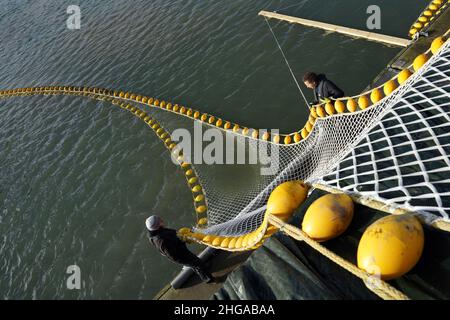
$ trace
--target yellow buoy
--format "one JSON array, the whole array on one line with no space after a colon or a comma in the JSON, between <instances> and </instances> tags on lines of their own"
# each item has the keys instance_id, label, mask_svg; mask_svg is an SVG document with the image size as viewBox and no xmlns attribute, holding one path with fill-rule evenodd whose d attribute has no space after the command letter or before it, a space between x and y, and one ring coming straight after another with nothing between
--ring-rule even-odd
<instances>
[{"instance_id":1,"label":"yellow buoy","mask_svg":"<svg viewBox=\"0 0 450 320\"><path fill-rule=\"evenodd\" d=\"M192 231L191 230L190 228L185 228L187 227L179 229L178 233L184 235L188 234Z\"/></svg>"},{"instance_id":2,"label":"yellow buoy","mask_svg":"<svg viewBox=\"0 0 450 320\"><path fill-rule=\"evenodd\" d=\"M193 233L189 234L189 236L197 240L202 241L204 240L202 239L206 236L204 234L198 233Z\"/></svg>"},{"instance_id":3,"label":"yellow buoy","mask_svg":"<svg viewBox=\"0 0 450 320\"><path fill-rule=\"evenodd\" d=\"M441 47L445 42L446 41L444 37L436 37L438 38L434 39L431 45L431 51L433 55L434 55L438 52Z\"/></svg>"},{"instance_id":4,"label":"yellow buoy","mask_svg":"<svg viewBox=\"0 0 450 320\"><path fill-rule=\"evenodd\" d=\"M208 120L209 125L210 124L213 124L215 121L216 120L214 116L210 116Z\"/></svg>"},{"instance_id":5,"label":"yellow buoy","mask_svg":"<svg viewBox=\"0 0 450 320\"><path fill-rule=\"evenodd\" d=\"M300 133L302 138L305 139L308 137L309 133L306 128L304 128L300 131L302 132Z\"/></svg>"},{"instance_id":6,"label":"yellow buoy","mask_svg":"<svg viewBox=\"0 0 450 320\"><path fill-rule=\"evenodd\" d=\"M190 184L195 184L197 182L198 178L197 177L193 177L189 179L188 182Z\"/></svg>"},{"instance_id":7,"label":"yellow buoy","mask_svg":"<svg viewBox=\"0 0 450 320\"><path fill-rule=\"evenodd\" d=\"M393 80L390 80L386 82L383 87L384 94L387 96L391 94L397 87L397 83Z\"/></svg>"},{"instance_id":8,"label":"yellow buoy","mask_svg":"<svg viewBox=\"0 0 450 320\"><path fill-rule=\"evenodd\" d=\"M328 115L332 115L335 114L335 110L333 104L329 102L330 103L326 103L325 108L325 110Z\"/></svg>"},{"instance_id":9,"label":"yellow buoy","mask_svg":"<svg viewBox=\"0 0 450 320\"><path fill-rule=\"evenodd\" d=\"M272 143L278 144L280 141L280 136L279 135L275 135L272 140L274 142Z\"/></svg>"},{"instance_id":10,"label":"yellow buoy","mask_svg":"<svg viewBox=\"0 0 450 320\"><path fill-rule=\"evenodd\" d=\"M359 97L358 102L359 107L363 110L367 108L370 104L369 98L365 95L363 95Z\"/></svg>"},{"instance_id":11,"label":"yellow buoy","mask_svg":"<svg viewBox=\"0 0 450 320\"><path fill-rule=\"evenodd\" d=\"M400 85L404 83L412 74L412 72L408 69L403 69L398 75L397 79Z\"/></svg>"},{"instance_id":12,"label":"yellow buoy","mask_svg":"<svg viewBox=\"0 0 450 320\"><path fill-rule=\"evenodd\" d=\"M354 207L352 199L347 194L328 194L319 198L312 203L307 210L302 223L302 230L309 235L308 236L317 241L325 241L336 237L343 233L347 228L352 220Z\"/></svg>"},{"instance_id":13,"label":"yellow buoy","mask_svg":"<svg viewBox=\"0 0 450 320\"><path fill-rule=\"evenodd\" d=\"M337 112L339 113L343 113L345 110L345 105L343 101L339 100L336 101L334 106Z\"/></svg>"},{"instance_id":14,"label":"yellow buoy","mask_svg":"<svg viewBox=\"0 0 450 320\"><path fill-rule=\"evenodd\" d=\"M347 104L347 108L349 112L355 112L357 110L358 106L357 102L352 98L350 98L349 100L348 98Z\"/></svg>"},{"instance_id":15,"label":"yellow buoy","mask_svg":"<svg viewBox=\"0 0 450 320\"><path fill-rule=\"evenodd\" d=\"M216 237L209 235L207 235L201 240L206 243L211 243L214 239Z\"/></svg>"},{"instance_id":16,"label":"yellow buoy","mask_svg":"<svg viewBox=\"0 0 450 320\"><path fill-rule=\"evenodd\" d=\"M315 118L319 117L318 116L316 112L316 108L315 107L311 107L310 110L310 115Z\"/></svg>"},{"instance_id":17,"label":"yellow buoy","mask_svg":"<svg viewBox=\"0 0 450 320\"><path fill-rule=\"evenodd\" d=\"M387 280L399 277L411 270L419 260L423 250L424 242L424 235L422 226L416 217L409 214L403 214L401 215L392 215L379 219L367 228L362 237L359 244L357 253L358 267L371 274L379 275L383 280Z\"/></svg>"},{"instance_id":18,"label":"yellow buoy","mask_svg":"<svg viewBox=\"0 0 450 320\"><path fill-rule=\"evenodd\" d=\"M220 247L224 248L228 248L229 243L231 239L232 238L224 238L221 243L220 246Z\"/></svg>"},{"instance_id":19,"label":"yellow buoy","mask_svg":"<svg viewBox=\"0 0 450 320\"><path fill-rule=\"evenodd\" d=\"M233 132L238 132L239 130L239 125L235 124L233 128Z\"/></svg>"},{"instance_id":20,"label":"yellow buoy","mask_svg":"<svg viewBox=\"0 0 450 320\"><path fill-rule=\"evenodd\" d=\"M284 221L286 221L300 205L304 202L307 197L309 188L303 181L297 180L282 183L273 190L270 195L267 204L267 212L271 214L276 216Z\"/></svg>"},{"instance_id":21,"label":"yellow buoy","mask_svg":"<svg viewBox=\"0 0 450 320\"><path fill-rule=\"evenodd\" d=\"M413 63L413 68L416 72L417 71L429 60L429 57L425 54L419 54L415 59Z\"/></svg>"},{"instance_id":22,"label":"yellow buoy","mask_svg":"<svg viewBox=\"0 0 450 320\"><path fill-rule=\"evenodd\" d=\"M227 130L231 128L231 123L230 122L226 122L224 126L224 130L225 129Z\"/></svg>"},{"instance_id":23,"label":"yellow buoy","mask_svg":"<svg viewBox=\"0 0 450 320\"><path fill-rule=\"evenodd\" d=\"M199 111L195 111L193 117L195 118L193 119L198 119L200 115L200 112Z\"/></svg>"},{"instance_id":24,"label":"yellow buoy","mask_svg":"<svg viewBox=\"0 0 450 320\"><path fill-rule=\"evenodd\" d=\"M268 141L270 137L269 133L267 132L265 132L262 137L262 138L264 141Z\"/></svg>"},{"instance_id":25,"label":"yellow buoy","mask_svg":"<svg viewBox=\"0 0 450 320\"><path fill-rule=\"evenodd\" d=\"M299 134L298 132L294 134L294 142L296 143L300 142L302 138L300 134L300 132Z\"/></svg>"},{"instance_id":26,"label":"yellow buoy","mask_svg":"<svg viewBox=\"0 0 450 320\"><path fill-rule=\"evenodd\" d=\"M244 238L244 236L239 236L241 237L238 237L235 243L235 248L241 248L242 246L242 242Z\"/></svg>"},{"instance_id":27,"label":"yellow buoy","mask_svg":"<svg viewBox=\"0 0 450 320\"><path fill-rule=\"evenodd\" d=\"M413 28L411 30L410 28L409 34L412 38L418 31L417 29Z\"/></svg>"},{"instance_id":28,"label":"yellow buoy","mask_svg":"<svg viewBox=\"0 0 450 320\"><path fill-rule=\"evenodd\" d=\"M207 121L205 120L209 117L208 116L206 113L202 115L200 119L202 121Z\"/></svg>"},{"instance_id":29,"label":"yellow buoy","mask_svg":"<svg viewBox=\"0 0 450 320\"><path fill-rule=\"evenodd\" d=\"M200 225L206 225L208 221L207 218L202 218L198 220L197 224Z\"/></svg>"},{"instance_id":30,"label":"yellow buoy","mask_svg":"<svg viewBox=\"0 0 450 320\"><path fill-rule=\"evenodd\" d=\"M222 242L224 238L220 237L215 237L213 241L212 240L212 245L215 246L220 246L220 245Z\"/></svg>"},{"instance_id":31,"label":"yellow buoy","mask_svg":"<svg viewBox=\"0 0 450 320\"><path fill-rule=\"evenodd\" d=\"M319 117L324 118L326 116L325 109L324 110L323 106L317 106L316 108L316 112Z\"/></svg>"},{"instance_id":32,"label":"yellow buoy","mask_svg":"<svg viewBox=\"0 0 450 320\"><path fill-rule=\"evenodd\" d=\"M197 206L196 211L198 213L203 213L207 211L207 207L203 205L198 207Z\"/></svg>"},{"instance_id":33,"label":"yellow buoy","mask_svg":"<svg viewBox=\"0 0 450 320\"><path fill-rule=\"evenodd\" d=\"M219 119L217 120L215 125L218 127L221 127L223 123L223 120L221 119Z\"/></svg>"},{"instance_id":34,"label":"yellow buoy","mask_svg":"<svg viewBox=\"0 0 450 320\"><path fill-rule=\"evenodd\" d=\"M284 144L288 145L289 144L293 141L292 140L291 136L286 136L284 139Z\"/></svg>"},{"instance_id":35,"label":"yellow buoy","mask_svg":"<svg viewBox=\"0 0 450 320\"><path fill-rule=\"evenodd\" d=\"M249 132L249 128L245 127L244 127L242 131L243 136L244 135L247 135Z\"/></svg>"},{"instance_id":36,"label":"yellow buoy","mask_svg":"<svg viewBox=\"0 0 450 320\"><path fill-rule=\"evenodd\" d=\"M200 195L196 196L194 200L196 201L194 202L200 202L204 200L204 195Z\"/></svg>"},{"instance_id":37,"label":"yellow buoy","mask_svg":"<svg viewBox=\"0 0 450 320\"><path fill-rule=\"evenodd\" d=\"M380 89L376 88L374 89L373 89L370 95L370 100L373 102L371 103L376 103L380 101L383 97L383 94Z\"/></svg>"},{"instance_id":38,"label":"yellow buoy","mask_svg":"<svg viewBox=\"0 0 450 320\"><path fill-rule=\"evenodd\" d=\"M237 238L233 237L235 238L231 238L228 245L228 248L233 249L237 246L236 245Z\"/></svg>"},{"instance_id":39,"label":"yellow buoy","mask_svg":"<svg viewBox=\"0 0 450 320\"><path fill-rule=\"evenodd\" d=\"M423 15L429 17L433 16L433 12L429 10L427 10L423 12Z\"/></svg>"},{"instance_id":40,"label":"yellow buoy","mask_svg":"<svg viewBox=\"0 0 450 320\"><path fill-rule=\"evenodd\" d=\"M181 167L185 169L190 167L190 163L186 162L183 162L181 165Z\"/></svg>"},{"instance_id":41,"label":"yellow buoy","mask_svg":"<svg viewBox=\"0 0 450 320\"><path fill-rule=\"evenodd\" d=\"M313 125L312 123L308 121L305 126L305 128L308 132L309 133L312 131Z\"/></svg>"},{"instance_id":42,"label":"yellow buoy","mask_svg":"<svg viewBox=\"0 0 450 320\"><path fill-rule=\"evenodd\" d=\"M252 133L252 138L257 139L259 135L259 134L258 130L254 129Z\"/></svg>"},{"instance_id":43,"label":"yellow buoy","mask_svg":"<svg viewBox=\"0 0 450 320\"><path fill-rule=\"evenodd\" d=\"M193 187L192 190L194 192L200 192L202 189L200 185L197 185Z\"/></svg>"},{"instance_id":44,"label":"yellow buoy","mask_svg":"<svg viewBox=\"0 0 450 320\"><path fill-rule=\"evenodd\" d=\"M413 24L413 27L417 29L421 29L423 27L422 23L418 22L417 22Z\"/></svg>"}]
</instances>

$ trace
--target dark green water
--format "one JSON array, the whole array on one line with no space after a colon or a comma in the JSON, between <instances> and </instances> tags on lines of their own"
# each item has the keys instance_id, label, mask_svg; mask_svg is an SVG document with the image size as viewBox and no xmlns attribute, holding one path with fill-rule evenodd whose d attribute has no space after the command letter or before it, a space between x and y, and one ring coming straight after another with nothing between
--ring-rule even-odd
<instances>
[{"instance_id":1,"label":"dark green water","mask_svg":"<svg viewBox=\"0 0 450 320\"><path fill-rule=\"evenodd\" d=\"M148 246L143 222L149 212L159 213L174 228L193 224L192 201L183 177L170 160L164 148L143 123L107 103L95 102L76 97L33 97L0 100L0 299L149 299L179 271L179 267L170 263ZM279 128L285 132L299 128L306 121L306 109L262 17L256 15L261 9L276 10L296 4L280 13L365 29L368 5L378 4L382 11L381 33L405 37L411 24L428 2L404 0L387 1L345 0L336 1L190 0L121 1L117 0L79 1L82 17L80 30L67 30L66 25L68 1L0 1L0 89L57 84L104 87L125 90L178 102L218 116L255 127ZM324 72L349 94L359 93L400 49L381 45L282 22L270 21L295 72L300 76L307 70ZM82 290L68 290L66 268L73 263L81 267Z\"/></svg>"}]
</instances>

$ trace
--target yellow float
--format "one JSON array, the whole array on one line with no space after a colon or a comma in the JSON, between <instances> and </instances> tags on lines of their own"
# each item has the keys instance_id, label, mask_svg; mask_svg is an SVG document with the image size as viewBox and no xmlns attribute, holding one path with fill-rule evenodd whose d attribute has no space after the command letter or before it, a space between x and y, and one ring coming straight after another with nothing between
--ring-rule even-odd
<instances>
[{"instance_id":1,"label":"yellow float","mask_svg":"<svg viewBox=\"0 0 450 320\"><path fill-rule=\"evenodd\" d=\"M438 38L434 39L432 43L430 48L433 55L434 55L438 52L441 47L445 42L446 41L444 37L436 37Z\"/></svg>"},{"instance_id":2,"label":"yellow float","mask_svg":"<svg viewBox=\"0 0 450 320\"><path fill-rule=\"evenodd\" d=\"M351 223L353 216L354 207L352 199L347 194L327 194L317 199L310 205L305 214L302 224L302 229L308 236L317 241L325 241L337 237L345 231Z\"/></svg>"},{"instance_id":3,"label":"yellow float","mask_svg":"<svg viewBox=\"0 0 450 320\"><path fill-rule=\"evenodd\" d=\"M386 82L383 87L384 94L387 96L391 94L397 87L397 85L395 81L394 80L390 80Z\"/></svg>"},{"instance_id":4,"label":"yellow float","mask_svg":"<svg viewBox=\"0 0 450 320\"><path fill-rule=\"evenodd\" d=\"M417 218L409 214L404 214L400 215L392 215L379 219L367 228L362 237L359 244L357 253L358 267L371 274L378 276L383 280L387 280L399 277L405 274L413 268L419 260L423 250L424 242L424 235L422 226Z\"/></svg>"},{"instance_id":5,"label":"yellow float","mask_svg":"<svg viewBox=\"0 0 450 320\"><path fill-rule=\"evenodd\" d=\"M399 73L397 78L400 85L407 81L407 80L412 74L412 72L408 69L404 69Z\"/></svg>"},{"instance_id":6,"label":"yellow float","mask_svg":"<svg viewBox=\"0 0 450 320\"><path fill-rule=\"evenodd\" d=\"M363 110L367 108L370 104L369 98L365 95L363 95L358 98L358 103L359 107Z\"/></svg>"},{"instance_id":7,"label":"yellow float","mask_svg":"<svg viewBox=\"0 0 450 320\"><path fill-rule=\"evenodd\" d=\"M419 54L415 59L413 63L413 68L416 72L417 71L429 60L429 57L426 55L428 54Z\"/></svg>"},{"instance_id":8,"label":"yellow float","mask_svg":"<svg viewBox=\"0 0 450 320\"><path fill-rule=\"evenodd\" d=\"M349 100L348 98L347 104L347 108L349 112L355 112L357 110L358 106L357 102L352 98L350 98Z\"/></svg>"},{"instance_id":9,"label":"yellow float","mask_svg":"<svg viewBox=\"0 0 450 320\"><path fill-rule=\"evenodd\" d=\"M345 104L340 100L338 100L336 101L334 106L337 112L339 113L343 113L345 110Z\"/></svg>"},{"instance_id":10,"label":"yellow float","mask_svg":"<svg viewBox=\"0 0 450 320\"><path fill-rule=\"evenodd\" d=\"M371 103L376 103L380 101L383 97L383 94L380 89L376 88L374 89L373 89L370 95L370 100L373 102Z\"/></svg>"},{"instance_id":11,"label":"yellow float","mask_svg":"<svg viewBox=\"0 0 450 320\"><path fill-rule=\"evenodd\" d=\"M284 221L287 221L298 207L306 200L308 193L309 187L303 182L299 180L295 180L282 183L273 190L270 195L267 204L267 212L279 218Z\"/></svg>"}]
</instances>

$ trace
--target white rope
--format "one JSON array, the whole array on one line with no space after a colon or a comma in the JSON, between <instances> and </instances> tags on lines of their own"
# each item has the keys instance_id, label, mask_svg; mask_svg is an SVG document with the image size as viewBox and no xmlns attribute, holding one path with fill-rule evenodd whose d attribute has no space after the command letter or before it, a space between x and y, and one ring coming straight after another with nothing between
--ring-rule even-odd
<instances>
[{"instance_id":1,"label":"white rope","mask_svg":"<svg viewBox=\"0 0 450 320\"><path fill-rule=\"evenodd\" d=\"M273 31L266 17L264 17L265 21L269 28L281 53L290 72L297 86L297 87L301 94L305 102L307 108L309 109L309 105L307 100L296 78L288 61L284 53L284 52L279 43L276 36Z\"/></svg>"}]
</instances>

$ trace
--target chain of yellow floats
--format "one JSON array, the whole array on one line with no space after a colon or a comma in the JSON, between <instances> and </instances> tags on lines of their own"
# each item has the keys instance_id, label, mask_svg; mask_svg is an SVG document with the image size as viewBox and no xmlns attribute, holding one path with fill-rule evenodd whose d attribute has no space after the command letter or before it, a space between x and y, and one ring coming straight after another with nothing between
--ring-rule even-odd
<instances>
[{"instance_id":1,"label":"chain of yellow floats","mask_svg":"<svg viewBox=\"0 0 450 320\"><path fill-rule=\"evenodd\" d=\"M435 55L447 39L439 37L433 41L430 49L426 52L416 57L411 67L402 70L399 74L382 85L356 96L343 98L312 107L309 118L304 128L291 134L270 136L266 131L261 137L258 129L251 129L178 104L174 104L154 98L121 91L114 91L106 89L66 86L54 86L12 89L0 91L0 98L30 95L67 95L84 96L97 100L107 101L129 112L146 123L176 158L179 165L183 171L188 185L191 190L197 215L197 228L201 228L207 225L207 202L203 189L193 166L185 160L176 143L171 140L170 135L151 115L130 102L136 103L162 109L203 122L208 125L230 130L237 134L277 144L296 144L307 138L309 134L313 129L316 119L329 117L341 113L349 113L364 110L389 95L405 82L412 74L420 69L430 58L429 51ZM185 239L216 248L231 251L239 251L252 250L261 246L265 240L275 233L281 228L296 239L304 241L339 265L365 281L372 279L371 275L333 253L303 233L300 229L277 220L270 212L266 212L262 224L255 231L241 236L231 237L203 234L199 232L192 232L190 228L180 229L179 234ZM376 287L368 286L369 289L384 299L408 299L405 295L380 279Z\"/></svg>"},{"instance_id":2,"label":"chain of yellow floats","mask_svg":"<svg viewBox=\"0 0 450 320\"><path fill-rule=\"evenodd\" d=\"M27 95L47 95L56 94L86 96L98 100L106 100L128 111L145 122L163 142L167 149L175 155L178 163L183 171L188 185L193 195L195 210L197 214L197 227L207 226L207 201L203 189L193 166L185 161L181 152L176 148L177 144L171 140L170 135L157 121L143 110L129 102L137 103L161 109L200 121L208 125L232 131L236 134L273 143L286 145L300 143L306 138L313 129L316 119L330 117L336 114L357 112L359 110L364 110L389 95L405 82L413 73L418 70L427 62L430 57L429 51L435 55L446 40L444 37L437 37L432 43L430 49L416 57L411 67L403 70L397 75L382 85L356 96L342 98L323 104L317 105L311 108L308 121L301 130L287 135L276 135L270 139L270 134L266 131L262 136L258 135L259 130L241 126L232 122L223 120L214 116L191 108L150 97L122 91L113 91L108 89L65 86L55 86L13 89L0 91L0 97L7 97ZM195 233L190 233L191 240L213 247L234 251L250 250L259 247L265 239L277 230L268 224L265 218L261 227L251 233L238 237L225 237ZM180 233L187 233L191 229L183 228Z\"/></svg>"},{"instance_id":3,"label":"chain of yellow floats","mask_svg":"<svg viewBox=\"0 0 450 320\"><path fill-rule=\"evenodd\" d=\"M449 4L449 0L433 0L425 9L411 27L409 31L409 37L414 38L416 34L425 28L437 18Z\"/></svg>"}]
</instances>

